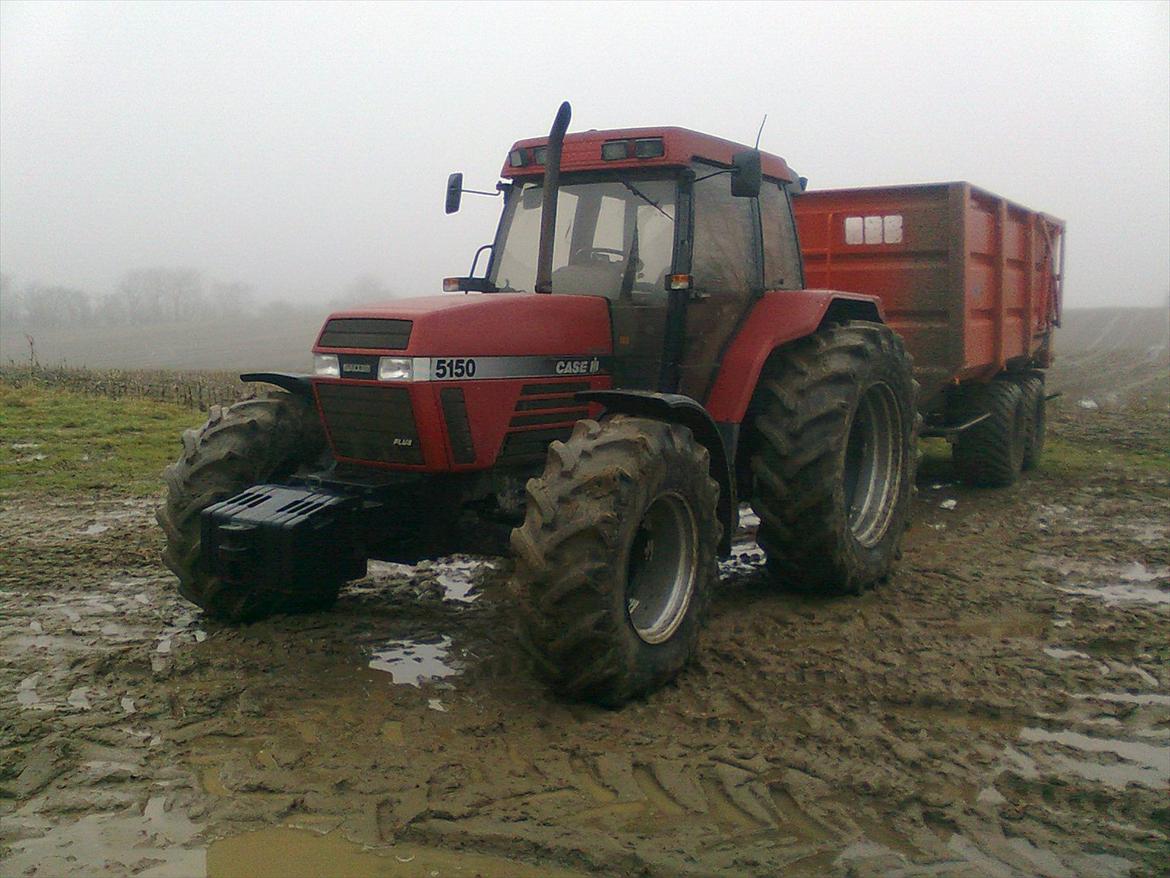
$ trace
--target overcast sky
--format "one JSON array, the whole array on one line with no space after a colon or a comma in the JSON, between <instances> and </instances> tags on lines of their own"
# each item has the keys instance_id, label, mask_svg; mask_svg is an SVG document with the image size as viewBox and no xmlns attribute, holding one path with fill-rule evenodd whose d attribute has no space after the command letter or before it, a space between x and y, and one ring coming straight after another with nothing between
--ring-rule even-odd
<instances>
[{"instance_id":1,"label":"overcast sky","mask_svg":"<svg viewBox=\"0 0 1170 878\"><path fill-rule=\"evenodd\" d=\"M760 147L783 156L817 188L964 179L1068 221L1067 305L1166 304L1170 285L1170 3L859 5L622 3L459 4L89 3L4 2L0 7L0 269L16 278L108 291L126 269L154 265L194 267L220 280L249 282L263 294L328 299L359 274L376 274L401 295L437 293L442 275L466 273L475 246L491 239L499 202L468 196L462 213L447 217L441 204L448 172L462 169L468 186L490 189L513 140L546 133L559 101L573 102L572 130L662 124L686 126L750 144L764 112L769 116Z\"/></svg>"}]
</instances>

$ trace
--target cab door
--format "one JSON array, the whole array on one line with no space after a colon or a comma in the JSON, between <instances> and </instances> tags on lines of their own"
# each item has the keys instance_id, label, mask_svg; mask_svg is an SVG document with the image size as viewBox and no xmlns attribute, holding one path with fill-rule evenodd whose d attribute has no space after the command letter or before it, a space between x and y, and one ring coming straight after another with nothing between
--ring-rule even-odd
<instances>
[{"instance_id":1,"label":"cab door","mask_svg":"<svg viewBox=\"0 0 1170 878\"><path fill-rule=\"evenodd\" d=\"M674 205L655 206L641 201L627 201L625 207L625 252L635 255L629 266L633 276L626 278L611 306L615 360L615 386L632 389L659 390L665 347L668 297L664 282L672 267L674 244Z\"/></svg>"},{"instance_id":2,"label":"cab door","mask_svg":"<svg viewBox=\"0 0 1170 878\"><path fill-rule=\"evenodd\" d=\"M722 353L763 288L760 232L756 199L732 196L731 191L731 174L717 167L696 163L692 195L691 261L692 289L686 311L685 330L679 368L678 391L704 403L719 366Z\"/></svg>"}]
</instances>

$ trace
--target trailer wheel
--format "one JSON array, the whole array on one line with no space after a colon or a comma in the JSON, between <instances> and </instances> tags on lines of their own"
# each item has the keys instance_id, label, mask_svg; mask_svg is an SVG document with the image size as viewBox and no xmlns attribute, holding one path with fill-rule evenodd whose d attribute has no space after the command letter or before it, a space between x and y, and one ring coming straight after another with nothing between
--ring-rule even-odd
<instances>
[{"instance_id":1,"label":"trailer wheel","mask_svg":"<svg viewBox=\"0 0 1170 878\"><path fill-rule=\"evenodd\" d=\"M748 437L753 482L752 505L760 520L757 540L768 556L768 573L775 582L804 592L858 594L889 574L900 552L901 539L909 520L916 465L916 387L910 358L897 334L881 324L856 321L823 330L784 349L757 390L752 431Z\"/></svg>"},{"instance_id":2,"label":"trailer wheel","mask_svg":"<svg viewBox=\"0 0 1170 878\"><path fill-rule=\"evenodd\" d=\"M716 556L721 530L716 511L719 489L709 473L709 454L685 426L616 414L601 421L580 421L567 443L552 442L543 476L528 481L526 521L512 533L511 543L517 564L512 586L519 608L520 635L539 673L559 695L613 707L655 691L676 676L695 651L710 592L718 576Z\"/></svg>"},{"instance_id":3,"label":"trailer wheel","mask_svg":"<svg viewBox=\"0 0 1170 878\"><path fill-rule=\"evenodd\" d=\"M179 578L178 592L213 617L229 621L251 621L279 612L306 612L329 608L337 597L342 581L323 581L311 592L249 589L227 584L211 572L201 549L201 512L209 506L254 485L282 477L318 457L324 447L324 437L316 413L306 400L278 391L267 397L244 401L227 408L213 405L208 422L201 429L185 431L182 437L183 455L163 472L168 490L166 502L155 514L168 539L162 560Z\"/></svg>"},{"instance_id":4,"label":"trailer wheel","mask_svg":"<svg viewBox=\"0 0 1170 878\"><path fill-rule=\"evenodd\" d=\"M1024 448L1022 462L1022 470L1030 470L1036 468L1042 455L1046 437L1046 406L1044 373L1031 372L1019 382L1023 396L1023 403L1026 415Z\"/></svg>"},{"instance_id":5,"label":"trailer wheel","mask_svg":"<svg viewBox=\"0 0 1170 878\"><path fill-rule=\"evenodd\" d=\"M1022 470L1031 420L1022 386L1011 380L995 380L962 388L959 404L962 420L988 412L988 417L958 435L952 448L952 459L959 477L970 485L984 487L1001 487L1014 484Z\"/></svg>"}]
</instances>

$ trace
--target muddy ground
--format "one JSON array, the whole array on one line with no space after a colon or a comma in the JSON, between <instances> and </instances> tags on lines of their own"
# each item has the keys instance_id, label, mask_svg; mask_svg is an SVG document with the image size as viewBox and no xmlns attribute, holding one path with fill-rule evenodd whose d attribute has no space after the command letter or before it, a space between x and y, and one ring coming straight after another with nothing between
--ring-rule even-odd
<instances>
[{"instance_id":1,"label":"muddy ground","mask_svg":"<svg viewBox=\"0 0 1170 878\"><path fill-rule=\"evenodd\" d=\"M609 875L1106 876L1167 874L1170 851L1170 483L1166 468L1133 464L1169 456L1170 414L1155 381L1155 399L1090 401L1090 383L1057 402L1052 434L1077 461L1040 469L1009 490L977 491L953 484L944 460L928 455L919 482L916 516L898 576L865 597L821 600L776 593L764 584L748 515L724 575L698 659L666 690L617 712L556 701L531 680L511 631L505 563L463 557L411 568L379 564L328 613L233 627L215 624L179 598L157 562L161 542L149 502L114 496L6 501L0 519L0 868L4 876L111 875Z\"/></svg>"}]
</instances>

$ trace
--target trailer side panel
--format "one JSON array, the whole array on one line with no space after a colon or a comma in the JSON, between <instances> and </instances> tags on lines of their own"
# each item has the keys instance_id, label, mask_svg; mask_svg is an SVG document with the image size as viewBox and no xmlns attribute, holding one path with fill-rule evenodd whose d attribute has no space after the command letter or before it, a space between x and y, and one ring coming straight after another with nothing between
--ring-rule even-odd
<instances>
[{"instance_id":1,"label":"trailer side panel","mask_svg":"<svg viewBox=\"0 0 1170 878\"><path fill-rule=\"evenodd\" d=\"M1047 365L1051 357L1051 332L1059 318L1059 254L1064 224L965 183L960 182L803 193L794 202L808 286L878 295L889 323L902 335L915 360L916 374L928 401L953 380L989 379L1005 369Z\"/></svg>"}]
</instances>

